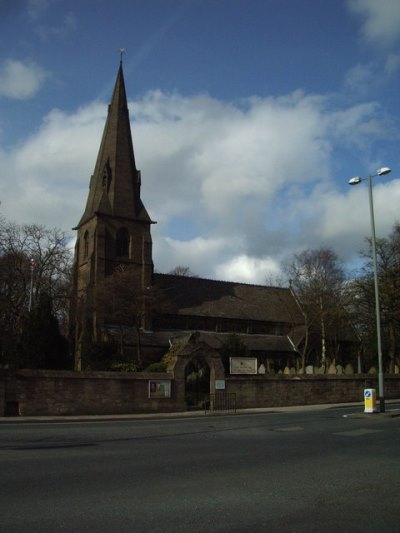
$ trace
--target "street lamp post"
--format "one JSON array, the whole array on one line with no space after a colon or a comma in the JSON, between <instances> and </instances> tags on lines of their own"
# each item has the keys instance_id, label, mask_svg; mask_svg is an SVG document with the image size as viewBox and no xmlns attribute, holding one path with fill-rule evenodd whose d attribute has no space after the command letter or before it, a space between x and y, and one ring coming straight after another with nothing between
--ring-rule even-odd
<instances>
[{"instance_id":1,"label":"street lamp post","mask_svg":"<svg viewBox=\"0 0 400 533\"><path fill-rule=\"evenodd\" d=\"M382 167L376 171L376 174L370 175L366 178L358 177L360 176L354 177L349 180L349 185L356 185L367 178L368 182L371 231L372 255L373 261L374 283L375 301L376 329L377 341L378 369L378 395L380 412L385 412L384 387L383 373L382 354L381 331L380 308L377 259L375 225L373 202L372 183L373 177L386 175L390 173L391 169L387 167Z\"/></svg>"},{"instance_id":2,"label":"street lamp post","mask_svg":"<svg viewBox=\"0 0 400 533\"><path fill-rule=\"evenodd\" d=\"M32 308L33 290L33 282L34 272L36 265L36 263L34 259L32 257L30 260L30 282L29 301L28 310L30 313Z\"/></svg>"}]
</instances>

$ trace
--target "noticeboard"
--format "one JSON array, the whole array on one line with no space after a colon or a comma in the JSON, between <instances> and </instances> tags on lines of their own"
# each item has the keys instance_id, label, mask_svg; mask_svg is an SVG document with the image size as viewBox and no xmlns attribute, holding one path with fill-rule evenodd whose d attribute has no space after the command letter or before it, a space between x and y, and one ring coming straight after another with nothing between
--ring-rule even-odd
<instances>
[{"instance_id":1,"label":"noticeboard","mask_svg":"<svg viewBox=\"0 0 400 533\"><path fill-rule=\"evenodd\" d=\"M257 358L250 358L230 357L230 374L257 374Z\"/></svg>"},{"instance_id":2,"label":"noticeboard","mask_svg":"<svg viewBox=\"0 0 400 533\"><path fill-rule=\"evenodd\" d=\"M149 398L171 398L171 380L149 380Z\"/></svg>"}]
</instances>

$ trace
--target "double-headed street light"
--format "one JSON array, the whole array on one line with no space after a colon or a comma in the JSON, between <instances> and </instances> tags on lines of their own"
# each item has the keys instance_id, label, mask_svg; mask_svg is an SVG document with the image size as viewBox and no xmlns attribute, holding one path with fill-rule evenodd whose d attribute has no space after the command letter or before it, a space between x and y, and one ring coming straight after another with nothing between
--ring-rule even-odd
<instances>
[{"instance_id":1,"label":"double-headed street light","mask_svg":"<svg viewBox=\"0 0 400 533\"><path fill-rule=\"evenodd\" d=\"M377 261L375 226L372 187L372 179L373 177L386 175L390 173L391 169L387 167L383 167L378 169L374 175L370 175L366 178L358 177L360 176L354 177L349 180L349 185L356 185L367 178L368 182L371 226L372 242L372 252L374 276L375 302L376 320L376 327L378 359L378 395L380 412L384 412L385 408L383 374L382 354L381 335L380 310Z\"/></svg>"}]
</instances>

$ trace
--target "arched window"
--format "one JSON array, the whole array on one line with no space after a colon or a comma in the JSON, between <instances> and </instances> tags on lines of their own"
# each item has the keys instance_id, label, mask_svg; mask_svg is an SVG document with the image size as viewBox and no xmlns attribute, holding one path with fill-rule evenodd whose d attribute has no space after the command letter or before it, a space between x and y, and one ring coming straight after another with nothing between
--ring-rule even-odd
<instances>
[{"instance_id":1,"label":"arched window","mask_svg":"<svg viewBox=\"0 0 400 533\"><path fill-rule=\"evenodd\" d=\"M129 233L127 229L125 228L121 228L117 231L116 240L116 256L119 257L129 257Z\"/></svg>"},{"instance_id":2,"label":"arched window","mask_svg":"<svg viewBox=\"0 0 400 533\"><path fill-rule=\"evenodd\" d=\"M89 254L89 233L87 230L84 235L84 241L83 254L84 258L87 258Z\"/></svg>"}]
</instances>

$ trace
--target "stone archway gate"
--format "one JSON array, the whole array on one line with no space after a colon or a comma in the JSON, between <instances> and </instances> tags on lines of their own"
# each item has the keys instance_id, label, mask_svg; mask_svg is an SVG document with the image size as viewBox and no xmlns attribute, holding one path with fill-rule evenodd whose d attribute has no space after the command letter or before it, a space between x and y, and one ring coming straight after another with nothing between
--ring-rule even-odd
<instances>
[{"instance_id":1,"label":"stone archway gate","mask_svg":"<svg viewBox=\"0 0 400 533\"><path fill-rule=\"evenodd\" d=\"M172 351L173 353L167 371L174 374L175 394L178 403L184 402L188 408L194 408L203 409L207 403L210 404L210 396L215 395L216 391L216 382L221 382L225 380L225 371L218 351L207 342L200 333L195 332L184 338L178 339L174 342ZM197 385L199 389L197 396L195 388ZM190 393L195 401L191 401ZM194 390L192 389L191 380L192 379ZM203 376L199 375L203 371Z\"/></svg>"}]
</instances>

